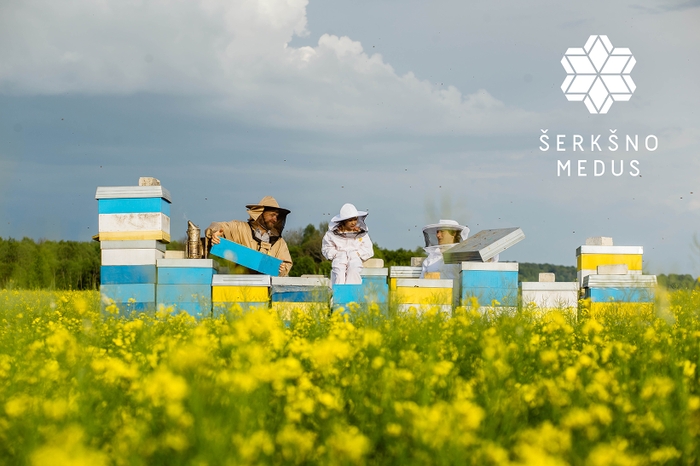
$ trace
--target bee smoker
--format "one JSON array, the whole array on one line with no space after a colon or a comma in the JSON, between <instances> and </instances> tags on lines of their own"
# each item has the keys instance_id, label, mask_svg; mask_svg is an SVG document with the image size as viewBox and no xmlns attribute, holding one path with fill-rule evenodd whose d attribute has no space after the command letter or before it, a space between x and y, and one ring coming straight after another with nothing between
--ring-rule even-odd
<instances>
[{"instance_id":1,"label":"bee smoker","mask_svg":"<svg viewBox=\"0 0 700 466\"><path fill-rule=\"evenodd\" d=\"M203 251L204 249L201 242L200 235L201 233L200 228L195 225L190 221L188 221L187 236L187 241L185 247L185 257L189 259L201 259L204 255Z\"/></svg>"}]
</instances>

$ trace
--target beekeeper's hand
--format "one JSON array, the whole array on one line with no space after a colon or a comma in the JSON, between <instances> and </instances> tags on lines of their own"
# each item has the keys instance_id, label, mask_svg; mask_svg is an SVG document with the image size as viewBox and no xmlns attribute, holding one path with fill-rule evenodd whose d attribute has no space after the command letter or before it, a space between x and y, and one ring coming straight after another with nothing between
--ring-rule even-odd
<instances>
[{"instance_id":1,"label":"beekeeper's hand","mask_svg":"<svg viewBox=\"0 0 700 466\"><path fill-rule=\"evenodd\" d=\"M213 232L211 236L211 240L212 244L216 244L215 245L220 243L220 238L223 234L223 229L221 229L221 230Z\"/></svg>"}]
</instances>

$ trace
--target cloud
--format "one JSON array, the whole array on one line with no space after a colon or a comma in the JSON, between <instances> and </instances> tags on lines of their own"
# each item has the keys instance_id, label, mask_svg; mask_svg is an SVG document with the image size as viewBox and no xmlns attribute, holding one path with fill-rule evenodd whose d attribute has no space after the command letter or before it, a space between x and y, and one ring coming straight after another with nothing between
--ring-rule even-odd
<instances>
[{"instance_id":1,"label":"cloud","mask_svg":"<svg viewBox=\"0 0 700 466\"><path fill-rule=\"evenodd\" d=\"M315 46L291 47L293 36L307 36L306 0L244 0L231 2L221 0L179 1L130 1L118 0L57 2L37 1L9 2L0 7L0 42L11 45L0 48L0 93L25 95L45 94L111 94L158 93L200 96L218 112L266 125L336 132L405 132L429 134L484 134L516 132L531 124L534 114L507 105L482 88L466 95L454 86L431 83L409 72L401 76L378 54L367 54L359 41L324 33Z\"/></svg>"}]
</instances>

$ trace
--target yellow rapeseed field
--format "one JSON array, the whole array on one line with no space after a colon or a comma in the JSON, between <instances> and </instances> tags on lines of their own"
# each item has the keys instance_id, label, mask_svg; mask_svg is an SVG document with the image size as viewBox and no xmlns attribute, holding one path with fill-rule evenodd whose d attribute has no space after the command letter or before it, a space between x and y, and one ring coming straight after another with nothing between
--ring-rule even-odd
<instances>
[{"instance_id":1,"label":"yellow rapeseed field","mask_svg":"<svg viewBox=\"0 0 700 466\"><path fill-rule=\"evenodd\" d=\"M675 292L649 312L617 312L614 306L593 318L560 311L541 314L525 307L510 315L497 315L475 308L457 308L450 319L439 313L382 315L377 307L328 316L328 310L295 314L289 323L267 309L243 313L234 309L222 318L198 320L164 311L124 318L113 308L101 315L98 292L0 291L0 464L83 465L407 464L657 465L699 463L700 399L697 367L700 356L700 292Z\"/></svg>"}]
</instances>

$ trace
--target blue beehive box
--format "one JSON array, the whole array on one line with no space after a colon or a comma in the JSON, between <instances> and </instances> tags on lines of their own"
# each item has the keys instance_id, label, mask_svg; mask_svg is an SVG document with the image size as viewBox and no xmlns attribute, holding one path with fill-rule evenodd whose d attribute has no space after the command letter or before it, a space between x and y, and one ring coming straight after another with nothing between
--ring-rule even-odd
<instances>
[{"instance_id":1,"label":"blue beehive box","mask_svg":"<svg viewBox=\"0 0 700 466\"><path fill-rule=\"evenodd\" d=\"M214 260L210 259L159 259L157 262L158 284L167 285L187 284L198 285L211 285L213 275L216 273Z\"/></svg>"},{"instance_id":2,"label":"blue beehive box","mask_svg":"<svg viewBox=\"0 0 700 466\"><path fill-rule=\"evenodd\" d=\"M322 302L326 303L330 301L331 291L328 279L319 277L303 277L299 278L293 277L277 277L272 279L271 284L271 300L273 304L277 302L312 303L317 303Z\"/></svg>"},{"instance_id":3,"label":"blue beehive box","mask_svg":"<svg viewBox=\"0 0 700 466\"><path fill-rule=\"evenodd\" d=\"M499 263L483 262L462 262L460 276L460 300L462 304L468 304L472 298L476 298L480 306L490 306L495 300L500 304L496 306L511 307L517 306L518 288L518 263L510 262Z\"/></svg>"},{"instance_id":4,"label":"blue beehive box","mask_svg":"<svg viewBox=\"0 0 700 466\"><path fill-rule=\"evenodd\" d=\"M585 294L585 298L589 298L592 303L607 303L611 302L626 303L649 303L654 301L655 297L655 288L657 283L655 275L650 275L628 274L624 275L608 274L592 274L587 276L583 280Z\"/></svg>"},{"instance_id":5,"label":"blue beehive box","mask_svg":"<svg viewBox=\"0 0 700 466\"><path fill-rule=\"evenodd\" d=\"M212 295L211 282L215 272L213 259L158 259L157 264L157 274L158 282L156 290L156 299L158 307L172 308L175 312L184 311L196 317L206 317L211 315L212 303Z\"/></svg>"},{"instance_id":6,"label":"blue beehive box","mask_svg":"<svg viewBox=\"0 0 700 466\"><path fill-rule=\"evenodd\" d=\"M120 315L127 315L134 311L146 311L155 310L156 284L106 284L100 286L100 291L102 298L102 306L104 311L110 304L114 304L120 309Z\"/></svg>"},{"instance_id":7,"label":"blue beehive box","mask_svg":"<svg viewBox=\"0 0 700 466\"><path fill-rule=\"evenodd\" d=\"M222 258L263 274L275 277L279 275L279 268L283 261L272 256L264 254L220 237L220 243L211 247L210 252L211 255Z\"/></svg>"},{"instance_id":8,"label":"blue beehive box","mask_svg":"<svg viewBox=\"0 0 700 466\"><path fill-rule=\"evenodd\" d=\"M162 213L170 217L170 202L163 198L152 197L154 198L131 198L119 199L115 198L109 199L98 199L98 214L115 214L138 213Z\"/></svg>"},{"instance_id":9,"label":"blue beehive box","mask_svg":"<svg viewBox=\"0 0 700 466\"><path fill-rule=\"evenodd\" d=\"M341 307L346 308L348 304L353 303L363 306L371 304L377 304L382 309L386 308L388 301L389 288L388 281L388 268L364 268L361 272L362 280L362 284L337 284L333 286L333 305L334 309Z\"/></svg>"},{"instance_id":10,"label":"blue beehive box","mask_svg":"<svg viewBox=\"0 0 700 466\"><path fill-rule=\"evenodd\" d=\"M211 315L211 285L191 284L165 285L158 284L156 290L157 308L172 308L174 312L184 311L196 317L207 317Z\"/></svg>"},{"instance_id":11,"label":"blue beehive box","mask_svg":"<svg viewBox=\"0 0 700 466\"><path fill-rule=\"evenodd\" d=\"M112 265L101 267L100 279L101 285L114 284L156 284L156 265Z\"/></svg>"}]
</instances>

